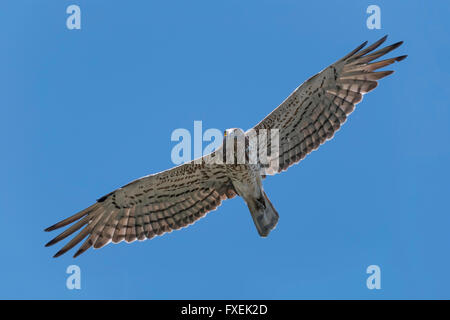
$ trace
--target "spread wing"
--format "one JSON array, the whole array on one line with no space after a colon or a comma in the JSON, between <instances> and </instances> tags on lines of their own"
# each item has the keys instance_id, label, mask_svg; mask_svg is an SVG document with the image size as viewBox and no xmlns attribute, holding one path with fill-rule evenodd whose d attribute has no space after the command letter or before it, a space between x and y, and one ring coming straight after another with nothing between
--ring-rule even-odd
<instances>
[{"instance_id":1,"label":"spread wing","mask_svg":"<svg viewBox=\"0 0 450 320\"><path fill-rule=\"evenodd\" d=\"M52 245L73 234L80 229L82 230L66 244L54 257L60 256L88 237L73 257L79 255L91 247L100 248L112 241L116 243L123 241L129 242L148 239L189 225L220 205L222 200L234 197L235 193L231 183L225 173L224 166L217 166L206 164L197 160L154 175L150 175L134 181L125 186L114 191L98 200L95 204L80 212L44 230L51 231L73 223L70 227L49 242L46 246Z\"/></svg>"},{"instance_id":2,"label":"spread wing","mask_svg":"<svg viewBox=\"0 0 450 320\"><path fill-rule=\"evenodd\" d=\"M331 65L299 86L285 101L252 129L258 134L261 129L279 129L279 151L277 155L268 158L268 161L261 165L264 174L274 174L284 170L303 159L308 154L326 141L332 138L334 134L346 120L348 115L354 110L356 104L360 102L364 94L374 89L377 85L378 80L393 73L393 71L384 71L374 72L378 69L404 59L406 55L374 62L374 60L386 54L400 46L402 41L375 51L387 38L386 36L363 50L367 42L364 43L335 63ZM272 141L268 140L259 147L265 147L270 150Z\"/></svg>"}]
</instances>

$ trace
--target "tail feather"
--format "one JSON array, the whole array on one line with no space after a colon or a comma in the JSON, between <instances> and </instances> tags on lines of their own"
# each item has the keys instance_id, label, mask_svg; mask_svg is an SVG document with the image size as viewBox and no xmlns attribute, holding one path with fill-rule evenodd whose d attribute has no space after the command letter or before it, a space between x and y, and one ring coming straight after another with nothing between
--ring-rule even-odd
<instances>
[{"instance_id":1,"label":"tail feather","mask_svg":"<svg viewBox=\"0 0 450 320\"><path fill-rule=\"evenodd\" d=\"M260 236L265 237L276 227L279 217L278 213L273 206L271 202L264 191L262 191L262 195L260 199L255 199L249 202L248 205L250 211L255 225Z\"/></svg>"}]
</instances>

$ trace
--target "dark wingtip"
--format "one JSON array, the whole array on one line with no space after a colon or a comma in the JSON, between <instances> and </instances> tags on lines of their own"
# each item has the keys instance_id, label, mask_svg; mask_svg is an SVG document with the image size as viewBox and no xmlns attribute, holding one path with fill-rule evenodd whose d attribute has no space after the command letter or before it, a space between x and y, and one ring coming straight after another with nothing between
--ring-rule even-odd
<instances>
[{"instance_id":1,"label":"dark wingtip","mask_svg":"<svg viewBox=\"0 0 450 320\"><path fill-rule=\"evenodd\" d=\"M55 228L56 230L55 225L53 225L43 230L46 232L49 232L55 230Z\"/></svg>"},{"instance_id":2,"label":"dark wingtip","mask_svg":"<svg viewBox=\"0 0 450 320\"><path fill-rule=\"evenodd\" d=\"M395 48L394 49L399 47L400 46L404 43L404 41L401 41L397 42L391 45L391 47Z\"/></svg>"},{"instance_id":3,"label":"dark wingtip","mask_svg":"<svg viewBox=\"0 0 450 320\"><path fill-rule=\"evenodd\" d=\"M56 258L62 255L64 252L59 251L52 257L55 258Z\"/></svg>"},{"instance_id":4,"label":"dark wingtip","mask_svg":"<svg viewBox=\"0 0 450 320\"><path fill-rule=\"evenodd\" d=\"M374 43L380 43L381 44L385 42L388 37L387 33L386 35L385 35L377 41Z\"/></svg>"},{"instance_id":5,"label":"dark wingtip","mask_svg":"<svg viewBox=\"0 0 450 320\"><path fill-rule=\"evenodd\" d=\"M76 258L86 250L79 249L73 256L73 258Z\"/></svg>"},{"instance_id":6,"label":"dark wingtip","mask_svg":"<svg viewBox=\"0 0 450 320\"><path fill-rule=\"evenodd\" d=\"M57 241L54 240L56 239L53 239L44 245L46 246L44 247L48 247L54 245Z\"/></svg>"},{"instance_id":7,"label":"dark wingtip","mask_svg":"<svg viewBox=\"0 0 450 320\"><path fill-rule=\"evenodd\" d=\"M354 55L362 49L367 45L368 41L363 42L361 45L360 45L357 47L352 51L342 58L341 60L345 60L349 58Z\"/></svg>"},{"instance_id":8,"label":"dark wingtip","mask_svg":"<svg viewBox=\"0 0 450 320\"><path fill-rule=\"evenodd\" d=\"M403 60L407 58L409 56L407 55L402 55L404 56L400 56L396 58L396 62L397 60L398 62Z\"/></svg>"}]
</instances>

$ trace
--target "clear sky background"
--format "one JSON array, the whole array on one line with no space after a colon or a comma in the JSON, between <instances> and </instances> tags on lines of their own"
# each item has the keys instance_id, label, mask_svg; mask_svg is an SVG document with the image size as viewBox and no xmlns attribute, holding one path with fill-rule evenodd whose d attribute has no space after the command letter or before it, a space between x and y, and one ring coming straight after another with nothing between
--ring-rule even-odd
<instances>
[{"instance_id":1,"label":"clear sky background","mask_svg":"<svg viewBox=\"0 0 450 320\"><path fill-rule=\"evenodd\" d=\"M235 1L7 1L0 3L0 180L0 298L121 299L281 299L338 298L343 299L450 298L450 190L449 21L449 1ZM170 134L178 127L193 130L194 120L202 120L204 128L252 127L288 96L298 85L366 40L374 41L389 33L388 43L404 40L405 44L390 56L408 54L409 58L391 67L397 72L381 82L376 90L368 94L335 137L286 173L264 180L265 190L280 214L279 226L265 239L259 238L243 199L226 200L220 208L188 228L149 241L108 246L73 259L74 250L56 260L51 257L61 246L47 248L43 245L57 234L43 233L44 228L92 204L99 197L136 178L172 167ZM72 3L82 7L82 30L66 29L66 9ZM76 263L82 271L82 290L66 289L66 267ZM366 8L373 3L381 7L382 30L368 30ZM366 268L370 265L381 266L381 290L366 289Z\"/></svg>"}]
</instances>

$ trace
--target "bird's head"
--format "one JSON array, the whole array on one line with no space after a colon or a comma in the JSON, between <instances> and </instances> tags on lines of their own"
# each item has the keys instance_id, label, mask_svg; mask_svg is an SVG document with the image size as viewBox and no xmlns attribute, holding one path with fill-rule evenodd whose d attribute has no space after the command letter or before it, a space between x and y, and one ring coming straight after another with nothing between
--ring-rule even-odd
<instances>
[{"instance_id":1,"label":"bird's head","mask_svg":"<svg viewBox=\"0 0 450 320\"><path fill-rule=\"evenodd\" d=\"M232 164L240 164L245 162L238 162L237 156L245 154L245 144L246 139L245 134L243 130L239 128L231 128L224 131L223 143L222 148L227 151L223 153L223 159L225 163ZM239 148L244 148L240 151L238 151ZM244 161L244 159L240 159L240 161ZM227 156L232 157L227 159Z\"/></svg>"},{"instance_id":2,"label":"bird's head","mask_svg":"<svg viewBox=\"0 0 450 320\"><path fill-rule=\"evenodd\" d=\"M232 139L236 137L237 138L241 138L245 136L245 134L243 130L239 128L229 128L231 129L226 129L224 132L224 139Z\"/></svg>"}]
</instances>

